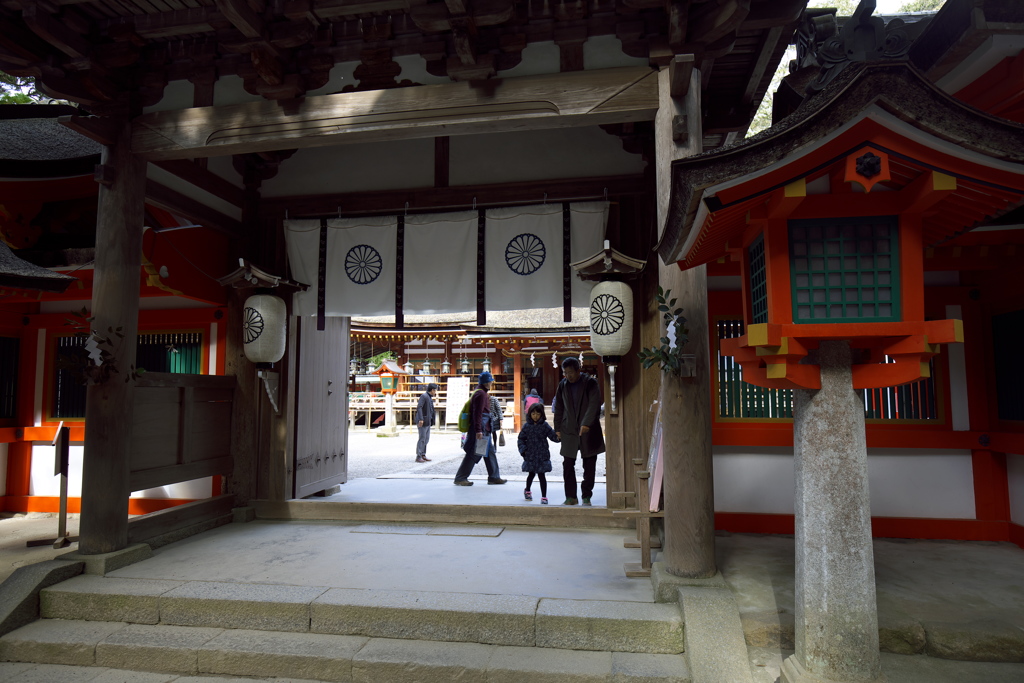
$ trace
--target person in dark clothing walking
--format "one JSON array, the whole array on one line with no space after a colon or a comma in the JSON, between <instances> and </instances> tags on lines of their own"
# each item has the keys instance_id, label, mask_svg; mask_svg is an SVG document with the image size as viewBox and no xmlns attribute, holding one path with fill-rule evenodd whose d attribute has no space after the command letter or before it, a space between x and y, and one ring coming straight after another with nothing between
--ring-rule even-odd
<instances>
[{"instance_id":1,"label":"person in dark clothing walking","mask_svg":"<svg viewBox=\"0 0 1024 683\"><path fill-rule=\"evenodd\" d=\"M490 372L484 371L479 376L477 389L471 397L470 406L470 425L463 448L466 454L455 476L454 485L467 486L474 485L468 479L476 463L483 457L488 473L488 484L505 484L506 480L500 478L499 466L491 439L490 399L489 390L493 382L493 377ZM482 454L476 454L476 442L486 439L486 445Z\"/></svg>"},{"instance_id":2,"label":"person in dark clothing walking","mask_svg":"<svg viewBox=\"0 0 1024 683\"><path fill-rule=\"evenodd\" d=\"M560 453L563 457L563 471L565 495L565 506L578 504L575 465L577 452L583 457L583 480L581 486L583 505L590 506L594 486L597 455L606 451L599 419L602 400L600 386L595 378L581 372L581 362L575 357L569 357L562 362L563 378L556 389L554 403L554 429L561 443Z\"/></svg>"},{"instance_id":3,"label":"person in dark clothing walking","mask_svg":"<svg viewBox=\"0 0 1024 683\"><path fill-rule=\"evenodd\" d=\"M430 438L431 428L435 421L435 409L432 398L437 394L438 384L430 383L424 393L420 396L415 417L419 436L416 447L416 463L430 462L426 455L427 444Z\"/></svg>"},{"instance_id":4,"label":"person in dark clothing walking","mask_svg":"<svg viewBox=\"0 0 1024 683\"><path fill-rule=\"evenodd\" d=\"M524 459L522 470L528 473L524 495L526 500L532 500L531 488L533 480L536 475L540 484L541 494L541 504L548 505L547 492L547 485L545 473L553 470L547 440L558 442L553 428L546 421L544 406L538 403L533 405L526 416L527 420L518 436L518 449Z\"/></svg>"}]
</instances>

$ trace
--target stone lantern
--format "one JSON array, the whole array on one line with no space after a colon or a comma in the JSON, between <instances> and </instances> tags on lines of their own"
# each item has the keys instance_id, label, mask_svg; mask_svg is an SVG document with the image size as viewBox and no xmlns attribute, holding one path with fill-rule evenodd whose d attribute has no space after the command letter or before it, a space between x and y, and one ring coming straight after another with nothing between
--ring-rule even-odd
<instances>
[{"instance_id":1,"label":"stone lantern","mask_svg":"<svg viewBox=\"0 0 1024 683\"><path fill-rule=\"evenodd\" d=\"M794 389L794 459L796 478L796 648L782 667L781 682L881 680L869 495L864 401L858 390L901 385L930 375L929 361L946 344L963 341L961 321L927 314L924 280L926 250L1019 204L1024 196L1024 154L1012 158L1007 148L1020 140L1019 126L992 118L940 92L905 63L842 64L843 55L882 53L844 48L860 39L882 34L860 8L836 43L844 47L828 75L838 82L812 96L780 126L730 149L676 161L672 167L672 202L659 252L685 269L728 258L739 263L745 335L720 341L721 354L733 356L742 366L743 380L761 387ZM963 144L950 143L949 130L956 132Z\"/></svg>"},{"instance_id":2,"label":"stone lantern","mask_svg":"<svg viewBox=\"0 0 1024 683\"><path fill-rule=\"evenodd\" d=\"M384 360L381 365L375 372L379 377L381 382L381 390L385 395L386 400L385 411L385 426L377 430L377 437L393 437L398 436L394 413L394 395L398 391L402 376L409 374L393 360Z\"/></svg>"}]
</instances>

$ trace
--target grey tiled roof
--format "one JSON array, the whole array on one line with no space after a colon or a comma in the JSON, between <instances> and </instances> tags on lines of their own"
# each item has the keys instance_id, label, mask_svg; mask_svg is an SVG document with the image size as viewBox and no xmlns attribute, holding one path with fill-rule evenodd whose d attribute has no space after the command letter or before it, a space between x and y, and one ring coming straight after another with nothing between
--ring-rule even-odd
<instances>
[{"instance_id":1,"label":"grey tiled roof","mask_svg":"<svg viewBox=\"0 0 1024 683\"><path fill-rule=\"evenodd\" d=\"M511 311L487 311L486 316L486 324L480 327L476 323L476 312L421 315L405 315L404 322L406 327L443 327L461 329L471 332L513 332L528 331L532 332L549 331L556 332L589 331L588 307L572 307L572 322L567 323L563 322L563 308L530 309ZM353 326L392 327L395 321L394 316L353 317Z\"/></svg>"},{"instance_id":2,"label":"grey tiled roof","mask_svg":"<svg viewBox=\"0 0 1024 683\"><path fill-rule=\"evenodd\" d=\"M0 118L0 140L4 141L0 148L0 159L14 161L51 161L78 158L101 154L101 145L60 124L53 118L28 118L4 119Z\"/></svg>"},{"instance_id":3,"label":"grey tiled roof","mask_svg":"<svg viewBox=\"0 0 1024 683\"><path fill-rule=\"evenodd\" d=\"M23 260L15 255L5 242L0 241L0 286L5 286L46 291L63 292L76 278L52 271Z\"/></svg>"}]
</instances>

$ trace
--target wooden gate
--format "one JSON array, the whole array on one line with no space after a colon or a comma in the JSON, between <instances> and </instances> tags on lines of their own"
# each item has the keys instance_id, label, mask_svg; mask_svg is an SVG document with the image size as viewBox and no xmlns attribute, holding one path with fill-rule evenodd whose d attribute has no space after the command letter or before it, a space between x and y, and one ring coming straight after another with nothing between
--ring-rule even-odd
<instances>
[{"instance_id":1,"label":"wooden gate","mask_svg":"<svg viewBox=\"0 0 1024 683\"><path fill-rule=\"evenodd\" d=\"M327 317L325 331L316 330L316 318L305 316L295 318L298 336L296 346L298 350L296 374L294 497L301 498L320 492L330 487L347 482L347 435L348 417L347 392L349 339L349 317Z\"/></svg>"}]
</instances>

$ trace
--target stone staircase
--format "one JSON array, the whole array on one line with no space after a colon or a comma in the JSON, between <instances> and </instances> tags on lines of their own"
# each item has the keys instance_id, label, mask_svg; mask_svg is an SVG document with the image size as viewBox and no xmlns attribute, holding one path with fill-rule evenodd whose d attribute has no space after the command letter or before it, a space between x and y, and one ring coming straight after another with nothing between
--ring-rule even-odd
<instances>
[{"instance_id":1,"label":"stone staircase","mask_svg":"<svg viewBox=\"0 0 1024 683\"><path fill-rule=\"evenodd\" d=\"M526 596L336 588L270 584L136 579L84 574L41 590L38 598L41 618L0 637L0 662L25 662L165 673L184 676L209 675L377 683L476 681L495 683L529 680L533 683L691 683L685 652L684 626L679 604L557 599Z\"/></svg>"}]
</instances>

